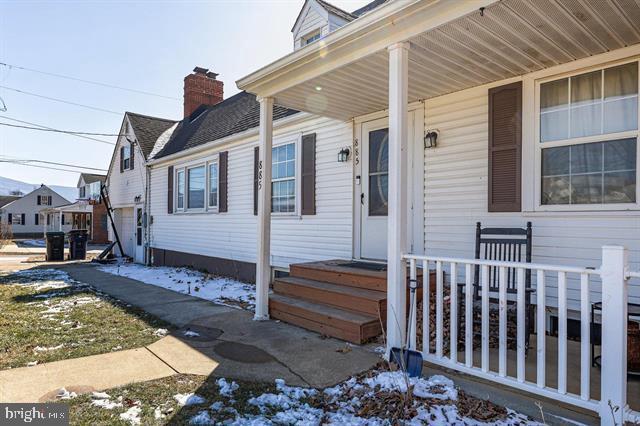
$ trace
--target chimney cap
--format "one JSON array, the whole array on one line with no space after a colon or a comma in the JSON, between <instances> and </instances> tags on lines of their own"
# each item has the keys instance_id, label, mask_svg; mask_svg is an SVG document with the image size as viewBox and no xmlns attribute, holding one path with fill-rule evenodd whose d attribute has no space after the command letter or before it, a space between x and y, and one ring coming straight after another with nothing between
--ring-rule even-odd
<instances>
[{"instance_id":1,"label":"chimney cap","mask_svg":"<svg viewBox=\"0 0 640 426\"><path fill-rule=\"evenodd\" d=\"M193 70L194 73L199 74L205 74L209 72L209 69L207 68L200 67L196 66Z\"/></svg>"},{"instance_id":2,"label":"chimney cap","mask_svg":"<svg viewBox=\"0 0 640 426\"><path fill-rule=\"evenodd\" d=\"M209 72L206 72L206 76L210 78L215 80L216 78L219 74L211 71L207 71Z\"/></svg>"}]
</instances>

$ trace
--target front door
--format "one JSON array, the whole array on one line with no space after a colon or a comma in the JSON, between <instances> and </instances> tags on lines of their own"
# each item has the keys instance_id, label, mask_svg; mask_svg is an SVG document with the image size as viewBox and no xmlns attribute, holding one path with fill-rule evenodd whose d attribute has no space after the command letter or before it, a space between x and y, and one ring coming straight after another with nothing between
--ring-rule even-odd
<instances>
[{"instance_id":1,"label":"front door","mask_svg":"<svg viewBox=\"0 0 640 426\"><path fill-rule=\"evenodd\" d=\"M360 246L360 257L365 259L380 260L387 260L387 224L388 202L388 140L389 134L387 118L368 122L362 124L361 165L361 172L360 176L361 182L360 207L361 223Z\"/></svg>"},{"instance_id":2,"label":"front door","mask_svg":"<svg viewBox=\"0 0 640 426\"><path fill-rule=\"evenodd\" d=\"M144 263L144 249L143 226L143 208L136 208L135 221L135 261L138 263Z\"/></svg>"}]
</instances>

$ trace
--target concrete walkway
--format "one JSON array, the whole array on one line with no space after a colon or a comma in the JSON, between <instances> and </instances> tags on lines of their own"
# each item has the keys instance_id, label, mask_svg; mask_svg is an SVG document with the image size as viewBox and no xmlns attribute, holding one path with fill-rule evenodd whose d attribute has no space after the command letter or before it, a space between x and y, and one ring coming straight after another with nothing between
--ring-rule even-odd
<instances>
[{"instance_id":1,"label":"concrete walkway","mask_svg":"<svg viewBox=\"0 0 640 426\"><path fill-rule=\"evenodd\" d=\"M67 272L72 278L91 285L101 291L144 310L179 327L174 333L144 348L61 361L0 372L0 401L32 401L55 396L55 391L62 387L77 391L100 390L133 382L149 380L178 373L208 375L251 381L271 382L280 377L291 385L323 388L337 383L374 366L381 359L370 346L348 346L342 341L322 337L315 333L277 321L254 322L250 312L223 306L204 300L126 278L102 272L90 264L70 264L53 266ZM190 337L184 333L188 330L195 331L200 336Z\"/></svg>"}]
</instances>

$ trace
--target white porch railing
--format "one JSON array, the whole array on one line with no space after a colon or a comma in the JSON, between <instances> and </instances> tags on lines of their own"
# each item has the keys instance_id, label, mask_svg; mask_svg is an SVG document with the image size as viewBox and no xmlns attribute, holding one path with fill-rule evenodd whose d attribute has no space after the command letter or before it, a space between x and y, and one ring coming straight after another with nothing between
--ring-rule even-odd
<instances>
[{"instance_id":1,"label":"white porch railing","mask_svg":"<svg viewBox=\"0 0 640 426\"><path fill-rule=\"evenodd\" d=\"M624 419L628 421L640 420L640 413L630 410L627 404L627 301L628 280L633 277L640 278L640 272L629 272L626 248L605 245L602 250L602 265L600 269L538 264L451 258L435 256L408 255L402 256L409 263L411 280L416 280L418 267L423 268L422 307L422 342L417 342L417 317L410 318L408 342L411 349L415 349L419 343L425 361L597 412L600 416L602 424L622 424ZM580 361L579 388L574 394L568 391L567 357L568 353L567 323L568 315L568 280L576 283L571 289L575 298L579 293L579 306L574 306L579 313L580 325L579 357ZM593 399L591 389L591 305L590 294L594 285L598 285L602 284L602 332L600 399ZM547 296L557 294L557 299L557 347L557 381L552 387L548 384L546 351L547 337ZM531 286L534 290L531 302L535 311L535 329L543 331L536 333L535 353L526 353L526 299L525 278L527 269L531 271ZM515 370L510 373L507 368L508 338L507 327L508 303L515 304L516 337ZM490 299L497 299L498 335L492 352L490 340ZM474 330L474 278L476 266L479 270L480 294L475 313L480 313L479 330ZM431 329L431 293L428 272L431 268L436 270L435 297L435 330ZM445 289L449 287L449 346L449 353L445 354ZM517 292L509 299L507 293L507 274L515 274ZM499 289L497 294L489 295L489 279L496 275ZM526 376L527 368L533 369L534 362L526 363L527 358L535 355L535 374L529 370L529 381ZM464 312L458 312L458 297L464 297ZM464 336L464 348L458 346L458 335ZM490 359L497 356L497 367L491 368ZM474 334L480 334L478 347L474 347ZM577 374L571 372L571 379L576 380ZM457 289L459 285L464 289L459 295ZM444 278L444 274L449 274L448 284ZM459 322L464 325L462 330L458 330ZM414 313L418 308L414 300Z\"/></svg>"}]
</instances>

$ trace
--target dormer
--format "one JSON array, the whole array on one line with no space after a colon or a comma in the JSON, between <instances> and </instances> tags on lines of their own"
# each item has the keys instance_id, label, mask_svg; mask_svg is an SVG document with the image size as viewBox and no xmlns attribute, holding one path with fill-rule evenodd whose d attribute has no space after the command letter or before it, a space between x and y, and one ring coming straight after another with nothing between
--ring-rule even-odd
<instances>
[{"instance_id":1,"label":"dormer","mask_svg":"<svg viewBox=\"0 0 640 426\"><path fill-rule=\"evenodd\" d=\"M317 41L336 29L355 19L356 15L349 13L330 4L323 0L306 0L300 12L292 29L295 50Z\"/></svg>"}]
</instances>

